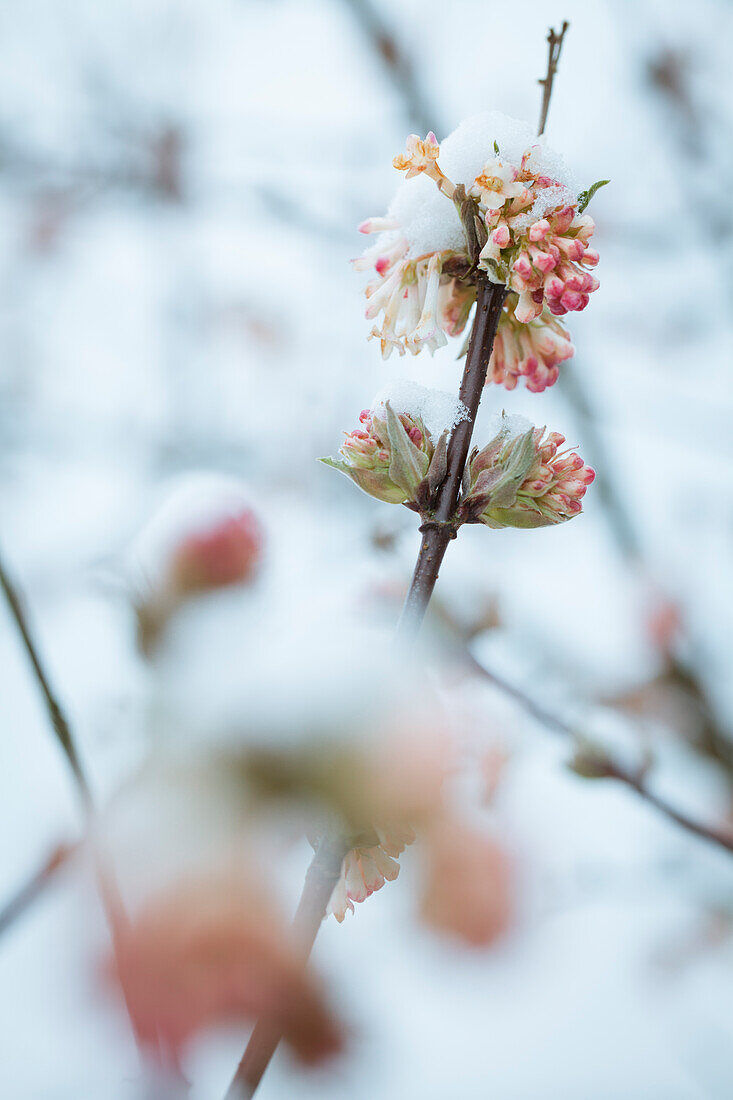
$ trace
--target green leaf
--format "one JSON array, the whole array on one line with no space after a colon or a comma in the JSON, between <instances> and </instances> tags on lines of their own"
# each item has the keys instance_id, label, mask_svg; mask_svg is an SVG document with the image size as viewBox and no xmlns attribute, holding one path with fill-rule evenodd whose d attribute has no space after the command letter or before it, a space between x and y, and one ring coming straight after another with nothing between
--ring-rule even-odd
<instances>
[{"instance_id":1,"label":"green leaf","mask_svg":"<svg viewBox=\"0 0 733 1100\"><path fill-rule=\"evenodd\" d=\"M412 443L402 423L389 402L385 401L386 428L390 450L390 458L389 475L391 480L404 491L406 499L413 499L419 486L428 471L429 457Z\"/></svg>"},{"instance_id":2,"label":"green leaf","mask_svg":"<svg viewBox=\"0 0 733 1100\"><path fill-rule=\"evenodd\" d=\"M328 466L343 472L348 472L348 468L344 462L340 460L334 459L331 457L322 457L318 459L318 461Z\"/></svg>"},{"instance_id":3,"label":"green leaf","mask_svg":"<svg viewBox=\"0 0 733 1100\"><path fill-rule=\"evenodd\" d=\"M498 144L496 140L494 140L493 146L495 155L498 157L500 156L500 150Z\"/></svg>"},{"instance_id":4,"label":"green leaf","mask_svg":"<svg viewBox=\"0 0 733 1100\"><path fill-rule=\"evenodd\" d=\"M578 195L579 211L580 213L584 212L596 192L602 187L610 183L610 180L599 180L593 184L590 188L582 192Z\"/></svg>"}]
</instances>

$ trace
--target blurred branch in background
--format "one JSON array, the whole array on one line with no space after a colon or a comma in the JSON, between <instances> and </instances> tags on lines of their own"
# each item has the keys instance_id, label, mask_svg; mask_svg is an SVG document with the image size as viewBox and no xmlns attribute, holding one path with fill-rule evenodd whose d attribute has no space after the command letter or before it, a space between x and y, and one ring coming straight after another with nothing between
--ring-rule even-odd
<instances>
[{"instance_id":1,"label":"blurred branch in background","mask_svg":"<svg viewBox=\"0 0 733 1100\"><path fill-rule=\"evenodd\" d=\"M42 695L53 730L72 771L86 815L91 812L91 796L90 789L69 724L53 690L40 658L37 646L33 640L25 613L22 607L20 598L4 566L0 559L0 585L32 666L34 674Z\"/></svg>"},{"instance_id":2,"label":"blurred branch in background","mask_svg":"<svg viewBox=\"0 0 733 1100\"><path fill-rule=\"evenodd\" d=\"M52 727L71 768L82 803L87 836L92 832L94 809L90 786L68 721L51 686L43 665L19 596L0 559L0 582L12 616L30 660L35 678L40 689ZM115 954L119 956L119 945L128 925L128 919L112 868L93 846L96 879ZM59 845L56 852L28 882L0 914L0 931L4 931L39 896L72 849ZM126 991L121 983L131 1027L142 1056L137 1026L128 1005Z\"/></svg>"},{"instance_id":3,"label":"blurred branch in background","mask_svg":"<svg viewBox=\"0 0 733 1100\"><path fill-rule=\"evenodd\" d=\"M60 869L66 865L70 857L76 850L76 846L58 845L38 869L11 898L0 911L0 936L7 932L16 921L27 912L45 891Z\"/></svg>"},{"instance_id":4,"label":"blurred branch in background","mask_svg":"<svg viewBox=\"0 0 733 1100\"><path fill-rule=\"evenodd\" d=\"M378 55L404 105L407 118L421 135L431 130L438 130L436 115L419 80L412 61L370 0L344 0L373 51Z\"/></svg>"},{"instance_id":5,"label":"blurred branch in background","mask_svg":"<svg viewBox=\"0 0 733 1100\"><path fill-rule=\"evenodd\" d=\"M64 162L54 160L7 138L0 137L0 172L41 196L54 196L58 204L66 204L72 207L111 189L138 192L173 202L179 202L183 196L183 168L184 134L173 124L163 124L158 128L136 132L127 140L128 152L111 163L94 163L88 160Z\"/></svg>"},{"instance_id":6,"label":"blurred branch in background","mask_svg":"<svg viewBox=\"0 0 733 1100\"><path fill-rule=\"evenodd\" d=\"M704 190L705 201L694 203L691 210L702 230L715 244L718 257L724 261L726 253L718 246L733 234L733 221L729 199L731 178L730 142L723 143L728 157L715 166L716 157L711 136L721 124L715 103L699 104L693 89L691 77L694 66L694 55L685 44L680 46L661 45L656 51L647 54L644 76L672 124L661 129L667 138L679 146L679 163L690 183L697 191ZM699 162L715 169L703 176L694 169Z\"/></svg>"},{"instance_id":7,"label":"blurred branch in background","mask_svg":"<svg viewBox=\"0 0 733 1100\"><path fill-rule=\"evenodd\" d=\"M596 498L602 505L619 554L631 566L637 566L649 572L644 550L632 515L608 472L614 468L606 449L598 422L574 368L571 364L560 375L558 389L572 407L583 435L584 447L598 472L596 480ZM692 747L715 760L733 781L733 749L729 732L720 721L713 706L702 675L693 663L674 652L675 638L670 638L668 644L660 638L657 647L663 666L655 679L639 687L633 694L607 698L605 702L625 710L644 688L668 691L671 695L680 692L687 697L697 716L698 728L691 741ZM674 615L679 629L674 600L665 594L668 608Z\"/></svg>"},{"instance_id":8,"label":"blurred branch in background","mask_svg":"<svg viewBox=\"0 0 733 1100\"><path fill-rule=\"evenodd\" d=\"M733 832L701 823L680 811L652 791L647 784L648 764L632 770L616 760L601 746L585 739L580 731L477 660L466 645L462 651L461 655L469 669L489 682L520 705L528 714L546 728L571 740L575 747L575 754L570 767L583 777L591 779L613 779L626 785L666 817L687 831L728 851L733 853Z\"/></svg>"}]
</instances>

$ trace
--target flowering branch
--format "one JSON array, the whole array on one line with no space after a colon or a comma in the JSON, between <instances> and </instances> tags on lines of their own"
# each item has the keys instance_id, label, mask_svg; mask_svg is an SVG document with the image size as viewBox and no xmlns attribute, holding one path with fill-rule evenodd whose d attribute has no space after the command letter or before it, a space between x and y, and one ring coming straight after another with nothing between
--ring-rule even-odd
<instances>
[{"instance_id":1,"label":"flowering branch","mask_svg":"<svg viewBox=\"0 0 733 1100\"><path fill-rule=\"evenodd\" d=\"M553 376L559 376L558 391L583 426L584 445L590 465L604 472L596 484L596 497L605 514L613 537L621 554L631 562L644 565L644 556L634 519L608 473L612 467L605 459L605 448L594 412L579 376L571 370L560 371L548 361ZM368 43L380 59L396 90L402 95L405 112L412 126L424 133L431 124L437 130L441 130L439 115L418 75L412 69L409 95L398 76L407 59L400 42L369 0L345 0L355 15ZM667 680L684 688L697 703L703 715L704 729L700 739L700 750L714 757L728 775L733 773L729 745L729 734L716 714L700 672L689 659L676 654L667 653ZM548 31L548 66L546 76L537 81L543 89L539 134L545 129L552 90L564 36L570 25L565 21L560 32ZM490 378L497 383L516 382L517 371L505 349L501 330L495 342L495 351ZM566 332L556 321L554 358L557 365L572 355L574 350ZM534 325L525 325L525 335L532 338ZM513 325L509 349L517 336Z\"/></svg>"},{"instance_id":2,"label":"flowering branch","mask_svg":"<svg viewBox=\"0 0 733 1100\"><path fill-rule=\"evenodd\" d=\"M45 703L53 729L71 768L84 808L88 811L91 805L91 797L90 790L68 722L52 689L30 630L19 596L11 581L7 572L0 560L0 583L12 615L22 639Z\"/></svg>"},{"instance_id":3,"label":"flowering branch","mask_svg":"<svg viewBox=\"0 0 733 1100\"><path fill-rule=\"evenodd\" d=\"M538 129L538 136L543 135L546 125L554 78L556 73L565 34L569 27L569 23L565 20L559 33L550 27L547 38L548 46L548 64L546 76L537 82L543 87L543 92Z\"/></svg>"},{"instance_id":4,"label":"flowering branch","mask_svg":"<svg viewBox=\"0 0 733 1100\"><path fill-rule=\"evenodd\" d=\"M478 408L485 382L497 327L506 295L506 287L488 281L480 272L478 277L476 314L458 399L468 409L468 416L454 428L448 444L446 477L438 492L433 515L423 514L422 543L398 627L398 634L414 633L420 627L437 580L439 570L449 542L455 535L453 520Z\"/></svg>"},{"instance_id":5,"label":"flowering branch","mask_svg":"<svg viewBox=\"0 0 733 1100\"><path fill-rule=\"evenodd\" d=\"M324 835L320 842L307 872L301 897L293 922L293 936L302 948L304 966L309 957L335 887L340 877L342 865L348 846L339 839ZM226 1096L225 1100L247 1100L254 1095L282 1036L279 1028L266 1019L260 1019L255 1025L244 1053Z\"/></svg>"}]
</instances>

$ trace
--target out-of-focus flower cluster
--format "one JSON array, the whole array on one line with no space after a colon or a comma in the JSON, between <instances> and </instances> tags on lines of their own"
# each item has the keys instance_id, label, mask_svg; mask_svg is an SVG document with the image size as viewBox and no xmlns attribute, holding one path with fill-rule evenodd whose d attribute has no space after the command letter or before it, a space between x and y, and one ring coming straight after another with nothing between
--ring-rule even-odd
<instances>
[{"instance_id":1,"label":"out-of-focus flower cluster","mask_svg":"<svg viewBox=\"0 0 733 1100\"><path fill-rule=\"evenodd\" d=\"M400 873L400 856L412 845L418 870L416 912L432 929L474 946L490 944L510 921L510 874L495 840L466 820L453 790L457 766L451 724L424 676L382 631L343 611L305 609L300 627L293 620L293 596L281 593L289 568L275 557L259 573L257 585L247 584L263 554L260 521L243 503L241 486L206 483L203 515L201 497L182 487L149 524L138 550L155 546L161 560L143 555L151 607L173 590L191 607L165 619L150 668L150 754L98 823L98 865L110 873L115 952L104 972L123 996L139 1039L167 1067L176 1066L197 1034L219 1025L263 1019L280 1032L301 1062L318 1062L340 1050L344 1030L315 977L305 970L303 949L281 900L299 843L306 839L344 854L327 911L339 921ZM416 461L415 482L427 476L437 447L423 418L396 414L388 401L362 416L363 427L344 446L355 467L399 481ZM425 420L431 425L443 406L431 391L421 391ZM382 438L391 458L387 464L374 443ZM461 416L452 398L447 418ZM449 853L453 840L467 849Z\"/></svg>"},{"instance_id":2,"label":"out-of-focus flower cluster","mask_svg":"<svg viewBox=\"0 0 733 1100\"><path fill-rule=\"evenodd\" d=\"M512 527L535 528L560 523L580 513L582 509L582 498L595 476L593 469L586 465L578 454L569 449L559 451L566 438L555 431L545 435L545 428L536 428L519 418L504 418L501 429L490 443L471 457L468 468L468 490L461 502L460 511L465 521L483 523L492 528Z\"/></svg>"},{"instance_id":3,"label":"out-of-focus flower cluster","mask_svg":"<svg viewBox=\"0 0 733 1100\"><path fill-rule=\"evenodd\" d=\"M327 1007L317 983L305 969L283 915L265 891L262 881L233 867L227 872L203 872L162 887L132 919L119 921L113 974L119 981L139 1039L165 1062L172 1054L177 1061L190 1039L203 1029L235 1020L263 1019L278 1030L297 1057L305 1063L316 1063L340 1050L343 1038L339 1023Z\"/></svg>"},{"instance_id":4,"label":"out-of-focus flower cluster","mask_svg":"<svg viewBox=\"0 0 733 1100\"><path fill-rule=\"evenodd\" d=\"M369 334L380 341L384 358L394 350L416 354L427 346L431 352L465 329L476 297L476 269L485 271L491 281L505 285L508 296L499 324L497 340L487 378L511 389L524 376L530 389L538 392L558 379L558 365L574 353L569 335L556 317L585 308L600 283L590 270L598 264L598 253L589 246L595 222L581 210L589 195L575 196L566 184L548 174L540 144L531 145L512 162L496 145L485 150L483 166L477 174L458 185L445 175L438 162L440 147L433 133L423 140L411 134L405 153L395 158L394 166L410 180L422 174L434 181L448 204L453 204L467 230L462 242L452 240L448 248L437 224L417 235L401 220L399 203L387 216L369 219L360 226L361 233L379 233L378 241L354 262L357 270L374 270L375 276L366 286L368 320L382 319ZM531 325L523 339L518 328ZM419 211L410 210L413 221L421 216Z\"/></svg>"},{"instance_id":5,"label":"out-of-focus flower cluster","mask_svg":"<svg viewBox=\"0 0 733 1100\"><path fill-rule=\"evenodd\" d=\"M136 589L134 599L140 648L147 655L151 655L167 625L179 609L195 597L230 586L250 584L254 579L263 556L264 538L262 526L239 486L213 479L196 488L191 500L187 498L193 486L184 487L171 495L161 516L155 516L142 535L135 557L144 559L150 555L146 542L154 544L153 562L136 562ZM177 510L186 511L185 519L174 515ZM155 546L162 534L165 546ZM202 508L204 513L197 519L196 512Z\"/></svg>"}]
</instances>

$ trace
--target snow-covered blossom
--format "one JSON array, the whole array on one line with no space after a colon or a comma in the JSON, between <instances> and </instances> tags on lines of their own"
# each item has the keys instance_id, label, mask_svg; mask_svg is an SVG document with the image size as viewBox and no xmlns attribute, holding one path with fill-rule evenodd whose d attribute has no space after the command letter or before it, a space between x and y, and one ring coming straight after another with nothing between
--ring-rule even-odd
<instances>
[{"instance_id":1,"label":"snow-covered blossom","mask_svg":"<svg viewBox=\"0 0 733 1100\"><path fill-rule=\"evenodd\" d=\"M366 493L388 503L402 503L413 500L420 484L427 474L434 451L432 440L422 421L406 413L397 414L388 400L382 408L362 411L360 418L361 427L347 434L339 452L341 459L325 458L320 461L345 473Z\"/></svg>"},{"instance_id":2,"label":"snow-covered blossom","mask_svg":"<svg viewBox=\"0 0 733 1100\"><path fill-rule=\"evenodd\" d=\"M573 356L575 350L568 332L546 309L539 318L523 324L515 318L515 309L518 301L516 295L510 293L505 304L496 334L486 382L502 383L508 391L514 389L520 378L524 378L528 391L541 392L556 381L559 375L559 364Z\"/></svg>"},{"instance_id":3,"label":"snow-covered blossom","mask_svg":"<svg viewBox=\"0 0 733 1100\"><path fill-rule=\"evenodd\" d=\"M581 500L596 473L572 450L559 451L566 438L558 433L551 433L545 438L545 428L535 428L526 422L517 427L504 417L501 428L491 443L473 455L469 464L469 488L461 504L462 515L467 522L481 522L492 528L512 527L533 528L564 522L582 511Z\"/></svg>"},{"instance_id":4,"label":"snow-covered blossom","mask_svg":"<svg viewBox=\"0 0 733 1100\"><path fill-rule=\"evenodd\" d=\"M570 338L552 317L583 309L599 282L589 270L598 263L598 253L589 246L595 223L580 209L586 200L571 189L559 159L515 122L493 115L464 123L443 143L457 169L455 180L448 177L437 162L442 150L432 133L423 140L411 134L406 153L395 158L394 166L406 172L407 180L384 218L371 218L359 227L362 232L380 234L376 243L354 262L357 270L374 270L375 276L366 286L368 320L382 320L371 328L370 337L379 339L385 359L394 351L416 354L425 346L432 352L466 327L476 296L477 268L516 294L500 319L498 341L505 345L504 366L499 367L497 355L490 378L512 389L520 375L527 379L528 389L541 390L557 379L557 365L572 354ZM473 200L480 237L480 255L472 254L458 211L462 190ZM528 342L517 348L516 326L535 323ZM446 211L436 208L427 182L426 176L436 184ZM495 139L489 142L488 133L508 134L506 151ZM477 134L483 143L483 155L476 159Z\"/></svg>"},{"instance_id":5,"label":"snow-covered blossom","mask_svg":"<svg viewBox=\"0 0 733 1100\"><path fill-rule=\"evenodd\" d=\"M239 583L250 579L260 559L263 539L260 524L251 509L245 509L234 515L225 517L209 526L188 535L175 550L171 566L171 576L177 590L181 593L194 593Z\"/></svg>"},{"instance_id":6,"label":"snow-covered blossom","mask_svg":"<svg viewBox=\"0 0 733 1100\"><path fill-rule=\"evenodd\" d=\"M477 176L471 189L471 194L479 200L487 210L498 210L502 208L506 201L524 197L526 188L524 184L518 181L519 172L516 167L504 162L497 156L491 161L487 162L482 172Z\"/></svg>"},{"instance_id":7,"label":"snow-covered blossom","mask_svg":"<svg viewBox=\"0 0 733 1100\"><path fill-rule=\"evenodd\" d=\"M150 654L166 625L181 606L193 597L226 587L251 583L263 557L264 535L259 519L238 486L222 480L193 478L170 495L139 536L132 554L135 592L133 598L138 624L138 637L143 652Z\"/></svg>"},{"instance_id":8,"label":"snow-covered blossom","mask_svg":"<svg viewBox=\"0 0 733 1100\"><path fill-rule=\"evenodd\" d=\"M507 245L499 250L498 260L484 250L482 259L490 271L519 294L519 301L515 311L516 320L524 323L539 317L545 307L554 315L563 315L571 311L583 310L588 304L590 294L598 288L600 281L585 268L595 268L600 255L588 244L596 226L589 215L579 215L577 205L570 203L546 211L542 217L535 218L534 211L545 206L548 201L542 193L543 189L549 192L551 201L553 181L539 176L536 181L530 209L523 200L514 200L503 212L510 233ZM501 212L487 212L486 223L492 240L494 222L501 220Z\"/></svg>"}]
</instances>

